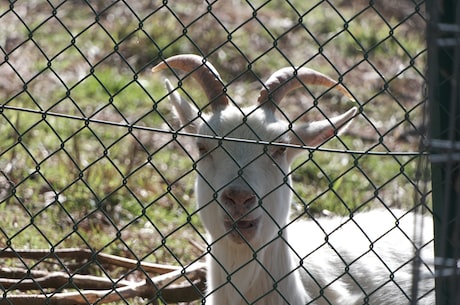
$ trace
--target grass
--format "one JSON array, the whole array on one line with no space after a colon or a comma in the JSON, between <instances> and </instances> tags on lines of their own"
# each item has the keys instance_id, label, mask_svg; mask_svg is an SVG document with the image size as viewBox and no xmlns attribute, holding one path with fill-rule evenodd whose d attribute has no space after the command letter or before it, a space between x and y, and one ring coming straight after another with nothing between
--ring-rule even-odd
<instances>
[{"instance_id":1,"label":"grass","mask_svg":"<svg viewBox=\"0 0 460 305\"><path fill-rule=\"evenodd\" d=\"M423 88L426 57L424 31L419 30L426 24L416 8L402 1L398 9L379 4L370 7L363 1L334 1L313 3L300 0L282 3L255 1L251 2L219 1L208 8L200 0L157 6L150 1L88 3L77 1L57 2L54 10L46 1L0 3L0 23L4 29L0 34L3 58L0 64L0 98L2 106L0 117L0 248L21 249L83 247L153 262L185 264L201 257L200 251L190 244L189 240L203 241L201 225L195 211L193 187L193 149L189 139L174 139L172 134L159 130L169 130L175 125L160 75L150 75L149 68L161 58L180 53L206 53L227 83L230 96L242 105L255 100L261 82L277 69L292 64L312 67L343 81L357 99L361 111L347 134L326 144L328 148L386 152L418 150L423 112ZM308 212L315 215L325 212L343 215L368 208L385 206L411 208L419 191L415 183L418 157L347 154L316 151L297 160L293 168L294 196L296 215ZM289 117L295 118L299 109L311 109L298 120L323 119L322 112L332 116L349 108L351 104L329 94L313 107L312 98L300 89L283 101ZM185 81L184 88L196 101L201 100L202 94L192 81ZM34 263L11 260L8 265L21 265ZM125 124L139 126L130 129Z\"/></svg>"}]
</instances>

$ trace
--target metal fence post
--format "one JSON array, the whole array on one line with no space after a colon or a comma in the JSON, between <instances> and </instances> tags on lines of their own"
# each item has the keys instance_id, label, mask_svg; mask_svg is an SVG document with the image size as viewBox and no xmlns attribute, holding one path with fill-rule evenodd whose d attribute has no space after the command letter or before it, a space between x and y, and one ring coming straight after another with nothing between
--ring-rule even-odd
<instances>
[{"instance_id":1,"label":"metal fence post","mask_svg":"<svg viewBox=\"0 0 460 305\"><path fill-rule=\"evenodd\" d=\"M460 239L460 223L459 219L460 207L460 96L459 84L460 64L460 4L455 0L448 0L444 1L427 1L427 10L430 14L430 21L428 29L428 68L431 127L431 133L433 200L433 206L435 217L435 240L437 305L460 304L460 273L459 269Z\"/></svg>"}]
</instances>

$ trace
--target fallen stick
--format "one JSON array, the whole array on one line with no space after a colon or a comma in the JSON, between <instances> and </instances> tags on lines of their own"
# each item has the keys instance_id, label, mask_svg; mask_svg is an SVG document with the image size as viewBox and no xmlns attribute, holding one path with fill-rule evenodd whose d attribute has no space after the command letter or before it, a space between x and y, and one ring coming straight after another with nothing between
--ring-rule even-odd
<instances>
[{"instance_id":1,"label":"fallen stick","mask_svg":"<svg viewBox=\"0 0 460 305\"><path fill-rule=\"evenodd\" d=\"M0 285L7 289L13 288L13 289L22 291L31 290L39 290L45 288L51 288L58 289L67 288L92 289L110 289L114 287L121 287L130 285L131 282L123 280L111 279L107 277L101 277L89 275L73 274L62 272L48 272L42 270L38 271L15 268L0 268Z\"/></svg>"},{"instance_id":2,"label":"fallen stick","mask_svg":"<svg viewBox=\"0 0 460 305\"><path fill-rule=\"evenodd\" d=\"M112 255L97 253L82 249L62 249L53 251L47 250L20 250L16 251L6 250L0 252L0 257L42 260L55 259L96 260L101 263L136 269L141 266L144 271L159 273L160 275L138 282L109 279L111 278L76 274L69 274L65 272L49 272L41 270L30 270L18 268L0 268L0 286L5 288L0 304L29 305L44 304L75 305L96 303L100 304L138 297L146 298L150 300L160 299L166 303L189 302L196 300L202 297L205 286L205 264L197 262L184 268L165 265L141 262ZM11 294L15 290L43 290L48 288L63 289L75 289L79 291L65 292L57 292L37 294ZM71 282L70 288L65 286Z\"/></svg>"},{"instance_id":3,"label":"fallen stick","mask_svg":"<svg viewBox=\"0 0 460 305\"><path fill-rule=\"evenodd\" d=\"M47 258L54 259L58 258L63 259L88 260L96 260L103 263L128 268L132 268L134 269L140 266L147 272L161 274L166 273L180 269L180 267L173 266L139 261L138 260L130 259L108 254L106 254L85 249L73 248L68 248L66 249L58 249L52 250L46 249L24 250L6 250L0 251L0 257L7 258L17 258L43 260Z\"/></svg>"}]
</instances>

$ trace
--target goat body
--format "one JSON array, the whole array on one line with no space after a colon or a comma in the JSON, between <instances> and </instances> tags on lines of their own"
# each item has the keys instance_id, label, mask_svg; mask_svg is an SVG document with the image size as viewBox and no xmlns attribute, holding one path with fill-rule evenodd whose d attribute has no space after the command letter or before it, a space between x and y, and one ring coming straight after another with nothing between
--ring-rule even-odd
<instances>
[{"instance_id":1,"label":"goat body","mask_svg":"<svg viewBox=\"0 0 460 305\"><path fill-rule=\"evenodd\" d=\"M275 115L279 102L286 93L298 87L310 84L334 87L349 97L352 97L344 87L318 72L304 68L284 68L273 74L261 90L258 106L241 109L231 104L223 93L223 85L214 67L199 56L192 55L180 55L168 59L154 68L154 72L166 67L182 69L194 76L205 90L212 107L212 113L198 115L198 110L190 103L182 99L170 83L166 82L175 111L186 131L199 134L196 140L198 151L196 191L199 213L208 235L210 250L208 254L208 285L206 297L206 304L292 304L409 304L412 297L412 265L418 245L411 240L415 215L399 211L377 210L348 217L290 222L289 217L291 194L290 164L302 150L297 145L315 146L323 143L344 129L357 112L356 107L336 117L311 123L290 124ZM433 279L422 273L419 288L420 304L434 304ZM429 218L419 218L426 222L424 236L433 235ZM432 255L430 239L421 241L428 255ZM425 267L426 274L431 275L429 268ZM243 143L234 139L245 139Z\"/></svg>"}]
</instances>

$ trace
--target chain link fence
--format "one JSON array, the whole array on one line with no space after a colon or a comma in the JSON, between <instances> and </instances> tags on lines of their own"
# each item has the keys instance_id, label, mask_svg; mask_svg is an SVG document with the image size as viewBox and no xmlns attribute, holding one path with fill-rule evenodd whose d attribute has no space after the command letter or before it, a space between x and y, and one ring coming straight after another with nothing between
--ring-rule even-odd
<instances>
[{"instance_id":1,"label":"chain link fence","mask_svg":"<svg viewBox=\"0 0 460 305\"><path fill-rule=\"evenodd\" d=\"M35 0L0 2L0 44L2 55L0 62L0 242L2 260L0 272L1 304L30 304L32 298L44 304L86 304L111 302L126 304L200 302L206 295L203 261L212 246L206 239L195 202L194 182L199 154L194 144L196 135L184 133L174 115L163 82L165 75L200 108L207 106L206 98L194 81L169 72L151 74L151 67L173 55L187 53L199 54L212 62L221 75L229 99L241 107L254 104L261 86L267 77L282 67L307 66L330 76L342 83L357 101L348 101L331 92L313 87L300 89L287 96L280 107L283 116L292 122L309 122L334 116L356 106L359 112L347 131L318 148L302 147L306 151L292 165L293 219L335 219L345 223L358 213L374 209L387 211L397 225L409 211L432 215L431 188L427 155L420 147L426 131L425 119L427 51L425 29L427 24L424 1L148 1L56 1ZM418 281L414 280L411 291L402 291L408 302L424 304L424 294L417 293ZM417 236L408 234L407 239L417 245ZM394 216L393 210L404 211L403 216ZM366 296L355 304L368 304Z\"/></svg>"}]
</instances>

